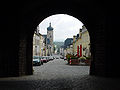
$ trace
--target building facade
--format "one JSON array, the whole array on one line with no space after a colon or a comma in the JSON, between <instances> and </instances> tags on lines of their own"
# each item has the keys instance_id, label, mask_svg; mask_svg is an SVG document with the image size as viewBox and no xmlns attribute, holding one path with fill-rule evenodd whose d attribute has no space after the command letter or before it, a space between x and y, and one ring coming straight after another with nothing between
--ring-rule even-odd
<instances>
[{"instance_id":1,"label":"building facade","mask_svg":"<svg viewBox=\"0 0 120 90\"><path fill-rule=\"evenodd\" d=\"M38 28L37 28L34 34L33 39L33 56L39 56L40 54L40 36Z\"/></svg>"},{"instance_id":2,"label":"building facade","mask_svg":"<svg viewBox=\"0 0 120 90\"><path fill-rule=\"evenodd\" d=\"M47 50L46 42L47 36L48 35L43 35L39 33L39 25L34 33L33 38L33 56L46 56Z\"/></svg>"},{"instance_id":3,"label":"building facade","mask_svg":"<svg viewBox=\"0 0 120 90\"><path fill-rule=\"evenodd\" d=\"M33 56L48 56L53 54L54 50L53 37L53 28L51 27L51 23L50 23L48 28L47 29L47 35L43 35L39 33L39 25L37 28L34 34L33 39Z\"/></svg>"},{"instance_id":4,"label":"building facade","mask_svg":"<svg viewBox=\"0 0 120 90\"><path fill-rule=\"evenodd\" d=\"M73 54L73 44L72 46L73 42L73 38L67 38L64 42L64 56L66 56L68 54Z\"/></svg>"},{"instance_id":5,"label":"building facade","mask_svg":"<svg viewBox=\"0 0 120 90\"><path fill-rule=\"evenodd\" d=\"M41 51L41 56L47 56L47 35L41 35L41 47L40 45L41 49L40 48Z\"/></svg>"},{"instance_id":6,"label":"building facade","mask_svg":"<svg viewBox=\"0 0 120 90\"><path fill-rule=\"evenodd\" d=\"M90 52L90 40L89 33L85 26L83 26L82 29L79 30L79 35L77 36L73 36L73 54L78 56L79 57L83 56L88 57L91 55Z\"/></svg>"},{"instance_id":7,"label":"building facade","mask_svg":"<svg viewBox=\"0 0 120 90\"><path fill-rule=\"evenodd\" d=\"M60 49L60 55L62 55L63 57L64 53L64 46L61 46Z\"/></svg>"},{"instance_id":8,"label":"building facade","mask_svg":"<svg viewBox=\"0 0 120 90\"><path fill-rule=\"evenodd\" d=\"M67 38L64 42L64 49L68 48L66 47L72 44L73 42L73 38Z\"/></svg>"}]
</instances>

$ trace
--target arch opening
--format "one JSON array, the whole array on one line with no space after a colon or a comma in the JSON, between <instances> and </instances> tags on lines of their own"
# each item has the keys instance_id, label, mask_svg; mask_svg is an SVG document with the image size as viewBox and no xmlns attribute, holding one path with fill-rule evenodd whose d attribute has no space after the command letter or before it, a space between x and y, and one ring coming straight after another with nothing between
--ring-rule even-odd
<instances>
[{"instance_id":1,"label":"arch opening","mask_svg":"<svg viewBox=\"0 0 120 90\"><path fill-rule=\"evenodd\" d=\"M45 63L49 62L52 59L47 60L47 56L49 58L53 57L54 58L53 62L55 62L57 58L61 59L61 62L64 62L63 65L69 64L70 65L85 66L89 67L86 70L87 74L89 74L89 68L91 60L90 42L90 38L89 33L87 29L83 23L81 21L74 17L67 14L54 14L56 15L52 15L46 18L39 24L38 25L34 33L33 40L33 57L38 56L40 57L41 62L42 63L38 65L43 65L43 66L40 66L40 68L44 67L44 64ZM72 63L70 63L69 57L71 56L72 58L76 58L76 61ZM36 66L35 63L36 61L33 61L34 65ZM35 71L36 68L37 67L35 67L33 67ZM45 58L46 56L46 61L44 60ZM34 60L34 58L32 59ZM80 68L79 66L78 68Z\"/></svg>"}]
</instances>

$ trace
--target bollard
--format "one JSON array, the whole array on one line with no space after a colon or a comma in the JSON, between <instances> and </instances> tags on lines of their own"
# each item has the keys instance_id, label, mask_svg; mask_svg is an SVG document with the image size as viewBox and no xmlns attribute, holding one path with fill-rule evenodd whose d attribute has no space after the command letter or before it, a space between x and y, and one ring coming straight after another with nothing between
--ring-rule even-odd
<instances>
[{"instance_id":1,"label":"bollard","mask_svg":"<svg viewBox=\"0 0 120 90\"><path fill-rule=\"evenodd\" d=\"M70 59L70 66L72 64L71 61L71 56Z\"/></svg>"}]
</instances>

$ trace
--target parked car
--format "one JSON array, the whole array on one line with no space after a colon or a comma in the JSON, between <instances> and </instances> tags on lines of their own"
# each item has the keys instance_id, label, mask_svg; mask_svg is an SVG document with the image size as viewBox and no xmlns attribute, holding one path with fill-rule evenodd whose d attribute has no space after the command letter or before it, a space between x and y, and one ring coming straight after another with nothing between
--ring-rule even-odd
<instances>
[{"instance_id":1,"label":"parked car","mask_svg":"<svg viewBox=\"0 0 120 90\"><path fill-rule=\"evenodd\" d=\"M49 60L50 59L46 56L43 56L42 55L41 60L43 63L47 63Z\"/></svg>"},{"instance_id":2,"label":"parked car","mask_svg":"<svg viewBox=\"0 0 120 90\"><path fill-rule=\"evenodd\" d=\"M59 59L59 57L56 57L56 59Z\"/></svg>"},{"instance_id":3,"label":"parked car","mask_svg":"<svg viewBox=\"0 0 120 90\"><path fill-rule=\"evenodd\" d=\"M39 56L41 63L41 65L43 65L43 61L41 60L42 58L42 56Z\"/></svg>"},{"instance_id":4,"label":"parked car","mask_svg":"<svg viewBox=\"0 0 120 90\"><path fill-rule=\"evenodd\" d=\"M33 56L33 66L37 65L40 66L42 64L39 56Z\"/></svg>"},{"instance_id":5,"label":"parked car","mask_svg":"<svg viewBox=\"0 0 120 90\"><path fill-rule=\"evenodd\" d=\"M49 59L50 61L55 59L54 58L53 56L49 56Z\"/></svg>"},{"instance_id":6,"label":"parked car","mask_svg":"<svg viewBox=\"0 0 120 90\"><path fill-rule=\"evenodd\" d=\"M62 59L64 59L64 56L59 57Z\"/></svg>"},{"instance_id":7,"label":"parked car","mask_svg":"<svg viewBox=\"0 0 120 90\"><path fill-rule=\"evenodd\" d=\"M47 60L47 62L50 61L50 57L49 56L45 56Z\"/></svg>"}]
</instances>

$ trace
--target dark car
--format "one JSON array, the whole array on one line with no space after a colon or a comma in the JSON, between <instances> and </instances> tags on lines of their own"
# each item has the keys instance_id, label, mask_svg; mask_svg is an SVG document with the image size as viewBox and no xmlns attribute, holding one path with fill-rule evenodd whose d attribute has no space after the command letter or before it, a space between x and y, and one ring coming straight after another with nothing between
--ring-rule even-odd
<instances>
[{"instance_id":1,"label":"dark car","mask_svg":"<svg viewBox=\"0 0 120 90\"><path fill-rule=\"evenodd\" d=\"M64 59L64 56L59 57L62 59Z\"/></svg>"},{"instance_id":2,"label":"dark car","mask_svg":"<svg viewBox=\"0 0 120 90\"><path fill-rule=\"evenodd\" d=\"M35 65L40 66L42 64L39 56L33 56L33 66L37 66Z\"/></svg>"}]
</instances>

